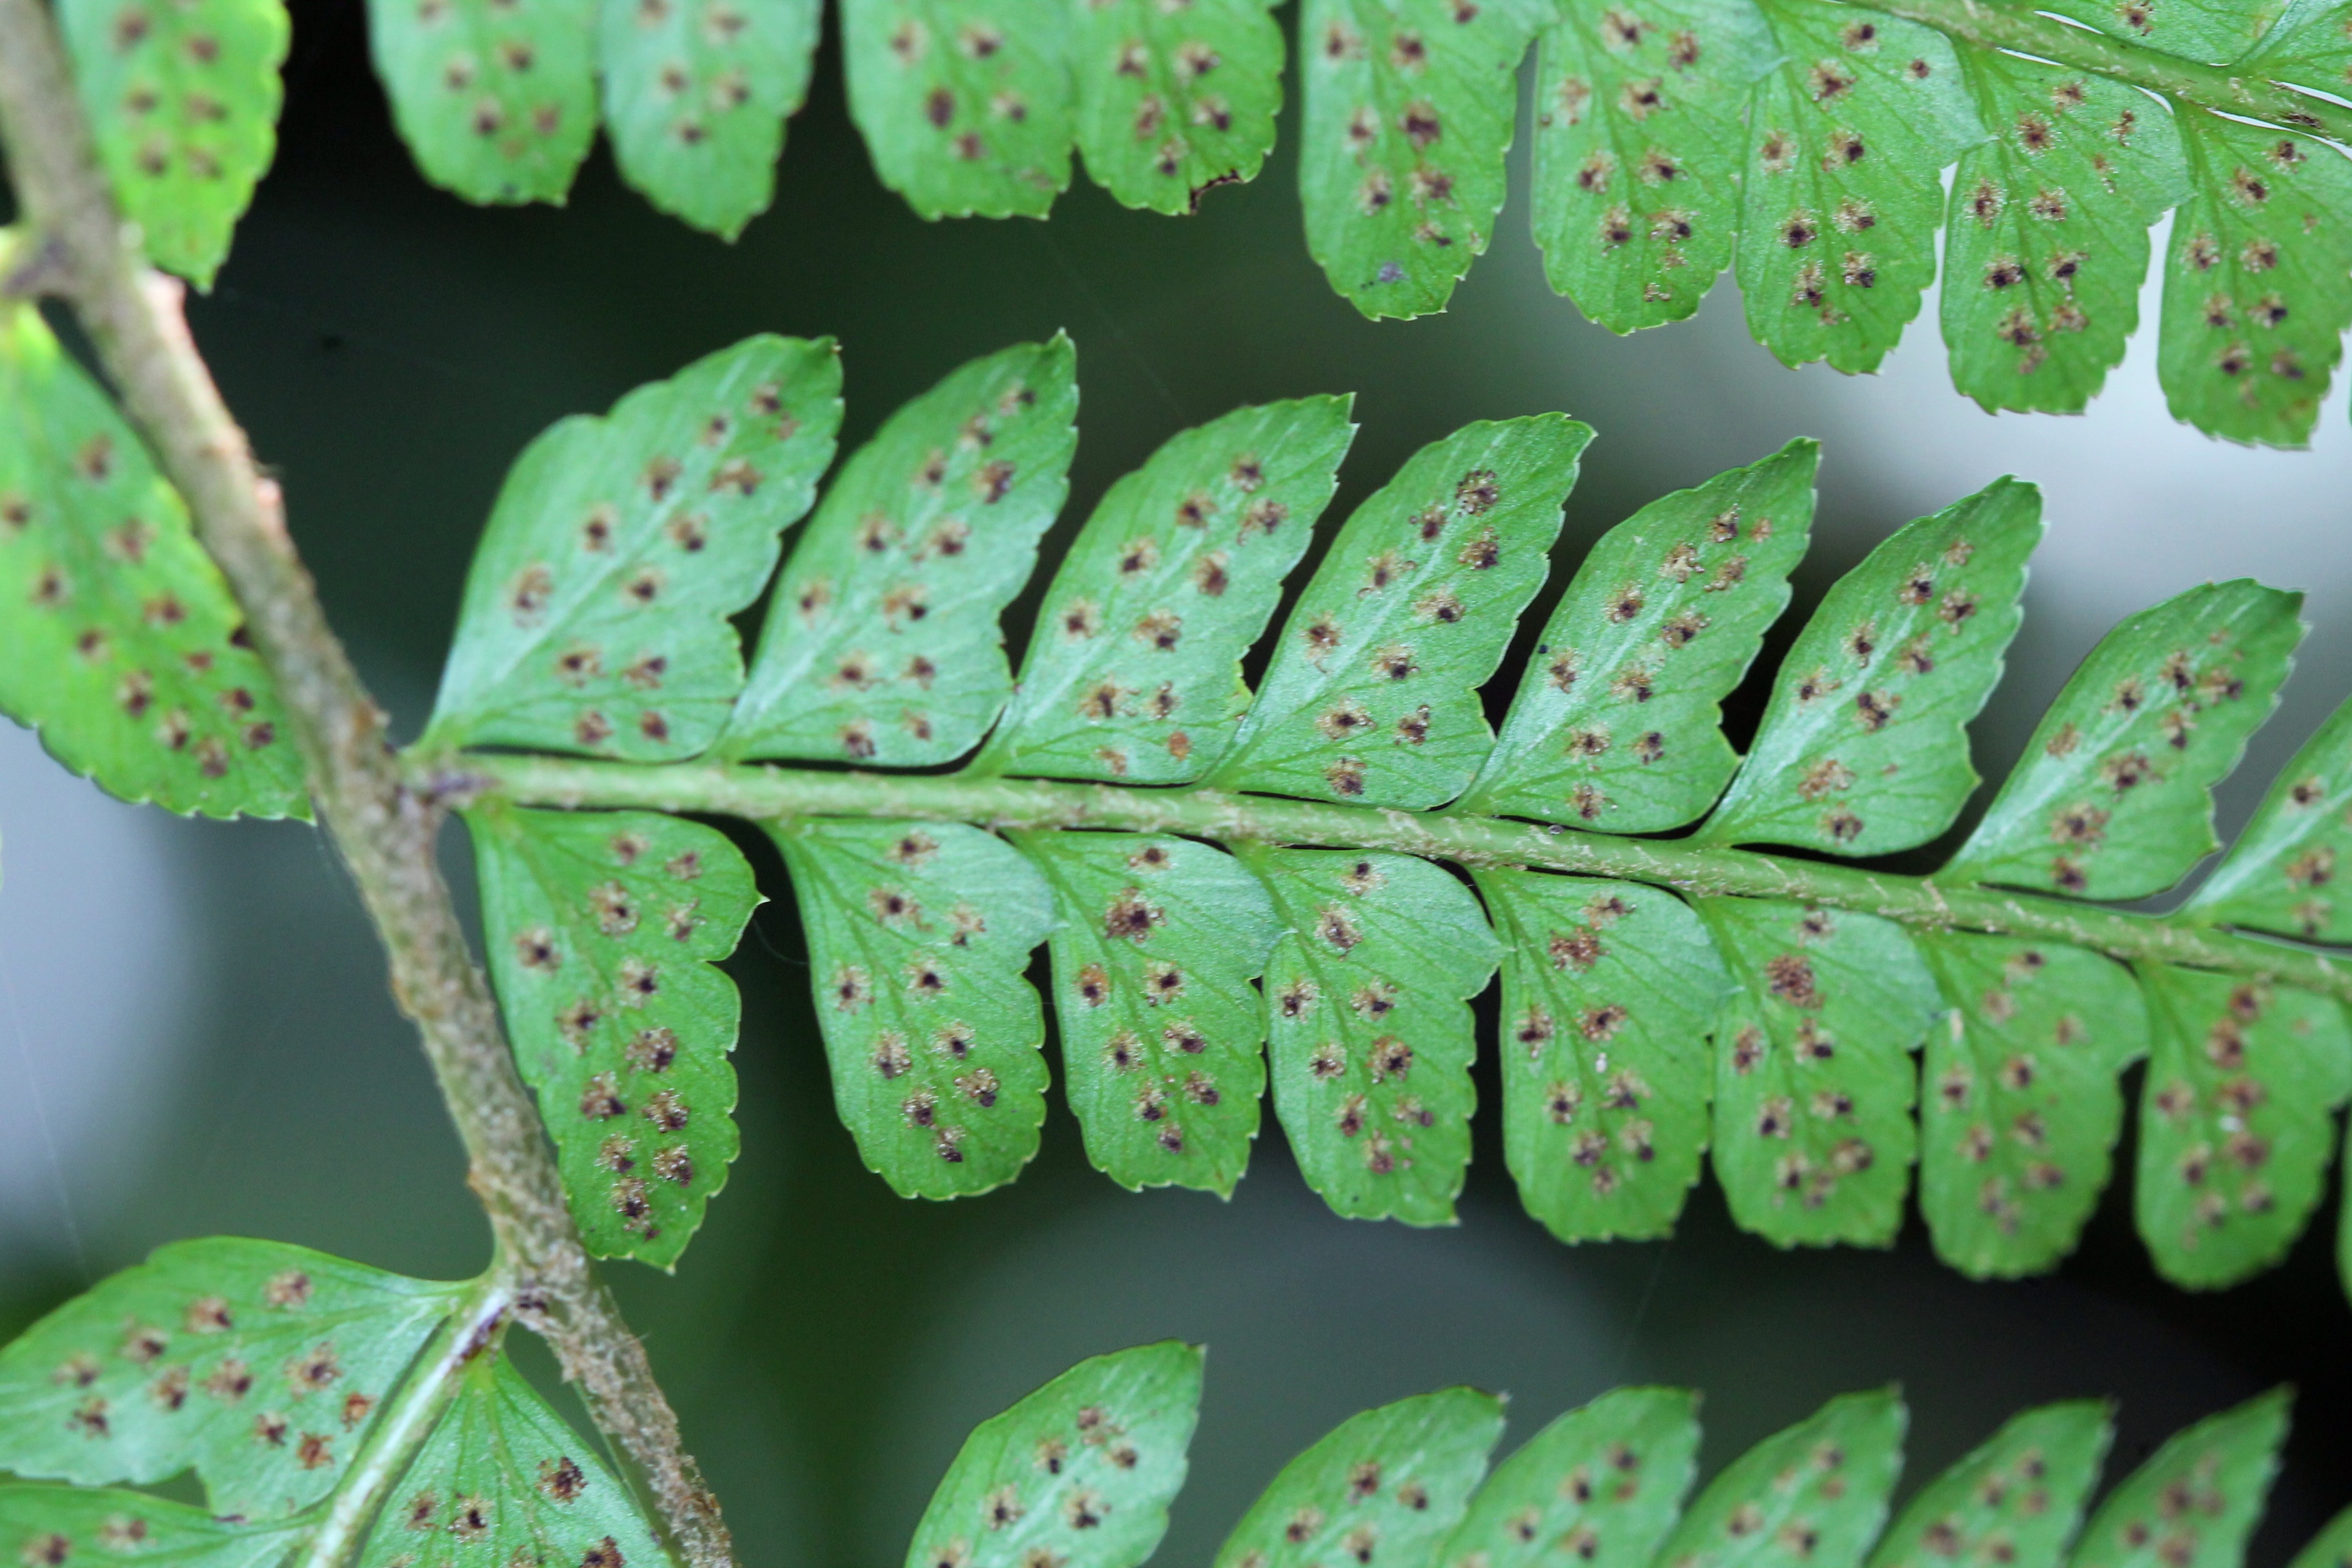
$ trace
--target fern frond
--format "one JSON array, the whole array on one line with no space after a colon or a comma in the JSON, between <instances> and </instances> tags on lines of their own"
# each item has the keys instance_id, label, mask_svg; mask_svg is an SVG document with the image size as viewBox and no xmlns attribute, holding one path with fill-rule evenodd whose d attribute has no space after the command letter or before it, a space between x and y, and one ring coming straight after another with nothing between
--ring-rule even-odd
<instances>
[{"instance_id":1,"label":"fern frond","mask_svg":"<svg viewBox=\"0 0 2352 1568\"><path fill-rule=\"evenodd\" d=\"M0 1352L0 1461L24 1479L0 1484L0 1528L30 1568L160 1560L177 1568L331 1568L523 1558L564 1568L616 1568L666 1561L666 1551L620 1479L507 1360L501 1325L528 1302L496 1274L449 1286L416 1281L276 1243L217 1239L176 1245L61 1307ZM1981 1557L2021 1568L2242 1568L2286 1436L2290 1394L2276 1389L2179 1432L2117 1484L2083 1526L2112 1437L2112 1408L2097 1400L2068 1401L2021 1412L1917 1492L1889 1526L1909 1413L1893 1387L1843 1394L1731 1460L1689 1501L1700 1440L1697 1394L1672 1388L1620 1387L1558 1417L1489 1473L1505 1412L1498 1394L1456 1386L1399 1400L1346 1419L1283 1468L1223 1542L1216 1568L1296 1568L1343 1560L1393 1568L1901 1568ZM1203 1383L1202 1349L1171 1340L1085 1360L971 1431L918 1523L905 1568L1138 1568L1157 1548L1186 1475ZM112 1484L155 1479L193 1463L206 1483L209 1511ZM2352 1510L2323 1527L2294 1568L2329 1568L2352 1543Z\"/></svg>"},{"instance_id":2,"label":"fern frond","mask_svg":"<svg viewBox=\"0 0 2352 1568\"><path fill-rule=\"evenodd\" d=\"M79 1481L81 1487L0 1483L0 1524L30 1568L158 1559L195 1568L248 1568L297 1562L308 1568L468 1561L471 1554L597 1568L660 1561L656 1533L620 1479L518 1373L502 1350L504 1324L520 1301L512 1283L495 1277L447 1284L416 1280L280 1243L216 1237L173 1245L58 1308L0 1351L0 1465L22 1478ZM192 1468L205 1484L205 1510L136 1491L82 1488L161 1480Z\"/></svg>"},{"instance_id":3,"label":"fern frond","mask_svg":"<svg viewBox=\"0 0 2352 1568\"><path fill-rule=\"evenodd\" d=\"M662 1140L638 1124L672 1105L689 1148L727 1101L732 1006L667 1021L741 916L740 893L671 885L659 819L515 808L597 807L743 816L783 846L843 1117L870 1166L909 1194L974 1194L1012 1179L1035 1149L1045 1074L1039 1000L1021 974L1042 941L1050 948L1064 1077L1092 1160L1120 1184L1230 1189L1244 1172L1266 1077L1308 1183L1343 1214L1444 1223L1467 1159L1469 1019L1500 961L1505 1153L1528 1209L1565 1240L1670 1231L1705 1151L1740 1224L1782 1243L1885 1244L1899 1229L1916 1162L1938 1249L1987 1276L2052 1268L2087 1218L2120 1132L2122 1068L2151 1053L2140 1221L2159 1268L2188 1283L2219 1284L2273 1262L2306 1224L2334 1135L2333 1109L2352 1092L2351 983L2328 956L2229 926L2328 935L2341 720L2301 760L2209 893L2160 918L2093 902L2175 885L2211 848L2211 792L2270 709L2298 632L2294 596L2242 582L2194 590L2126 622L2085 661L1951 863L1930 877L1841 863L1909 849L1948 832L1977 785L1965 726L1986 702L2017 625L2040 503L2031 486L1999 482L1905 527L1828 591L1772 680L1748 754L1727 742L1718 711L1786 601L1807 536L1815 454L1806 443L1639 510L1596 545L1548 622L1497 737L1476 688L1493 674L1544 571L1588 431L1550 416L1475 426L1426 447L1332 533L1252 694L1237 663L1300 558L1349 437L1336 398L1244 408L1176 439L1111 489L1054 575L1015 685L997 624L1061 499L1076 392L1066 341L998 353L916 400L845 466L782 575L758 657L716 746L647 765L455 751L446 705L414 765L458 797L497 889L491 943L517 1037L572 1161L572 1197L599 1248L670 1259L724 1161L724 1127L677 1195L600 1152L642 1162ZM740 388L664 392L675 406L642 440L601 445L578 476L527 456L532 492L553 496L524 552L576 552L582 521L679 469ZM572 750L588 717L617 710L548 657L565 633L449 686L466 712L533 714L531 736ZM461 650L508 638L520 513L504 502L470 584ZM665 556L662 600L640 622L746 593L741 567L719 548ZM780 483L742 498L739 538L771 539L806 489ZM833 364L803 355L783 405L831 398ZM721 701L731 665L681 660L677 677ZM650 1189L669 1204L656 1247L624 1200ZM531 972L532 943L557 932L567 966ZM688 1062L632 1043L659 1024ZM589 605L635 568L590 571ZM604 864L613 845L644 846L636 869ZM880 762L961 772L840 773Z\"/></svg>"},{"instance_id":4,"label":"fern frond","mask_svg":"<svg viewBox=\"0 0 2352 1568\"><path fill-rule=\"evenodd\" d=\"M1955 385L1988 409L2079 411L2098 390L2135 330L2152 224L2172 211L2158 373L2175 416L2241 443L2305 445L2352 321L2352 109L2336 100L2352 64L2338 15L2327 3L1998 7L1949 0L1316 0L1300 10L1300 189L1308 249L1335 289L1374 319L1438 311L1487 243L1504 198L1519 61L1538 44L1534 226L1552 286L1618 332L1687 318L1727 265L1736 271L1752 334L1786 363L1875 370L1937 277L1937 229L1947 228L1941 323ZM850 105L881 179L925 216L1046 216L1082 152L1092 176L1127 205L1181 214L1215 185L1254 178L1273 142L1284 43L1262 0L1223 0L1167 11L1147 1L996 0L981 14L928 0L844 0L842 18ZM815 0L371 0L372 48L401 131L428 178L474 202L562 201L602 121L624 177L663 210L730 239L770 202L786 119L804 100L820 20ZM126 10L71 0L60 11L108 170L154 262L208 284L271 151L287 28L281 0L223 0Z\"/></svg>"},{"instance_id":5,"label":"fern frond","mask_svg":"<svg viewBox=\"0 0 2352 1568\"><path fill-rule=\"evenodd\" d=\"M1549 619L1496 734L1480 695L1540 586L1589 430L1558 415L1474 425L1423 449L1331 533L1250 692L1239 668L1314 532L1349 433L1340 398L1246 408L1181 435L1108 493L1055 574L1014 683L1000 623L1066 493L1077 389L1068 341L1012 348L955 371L845 462L779 578L748 673L730 618L754 602L831 449L840 371L829 346L757 337L541 437L520 459L482 542L437 710L408 762L418 789L459 806L478 840L493 969L524 1077L540 1091L583 1229L595 1251L674 1263L732 1159L734 991L718 972L756 899L747 864L693 813L747 818L781 845L803 919L837 1102L866 1163L908 1195L973 1194L1013 1179L1036 1150L1048 1075L1029 955L1048 946L1065 1082L1094 1163L1121 1184L1230 1190L1244 1171L1271 1064L1276 1110L1309 1182L1342 1214L1445 1223L1466 1162L1473 1036L1464 1006L1502 969L1505 1154L1528 1209L1564 1240L1665 1234L1706 1150L1739 1224L1783 1244L1886 1244L1901 1228L1915 1162L1938 1250L1969 1273L2012 1276L2054 1266L2096 1202L2120 1129L2120 1070L2148 1055L2137 1208L2158 1267L2184 1284L2225 1285L2276 1260L2309 1221L2352 1082L2351 975L2302 941L2341 934L2331 889L2352 772L2342 716L2308 746L2203 894L2159 917L2102 907L2171 889L2214 847L2211 795L2273 703L2299 632L2295 596L2243 581L2194 589L2118 626L2074 676L1960 851L1927 877L1865 863L1948 832L1978 785L1966 739L2015 632L2040 500L2011 479L1897 531L1827 592L1782 658L1745 759L1718 721L1780 608L1808 532L1815 453L1804 443L1643 509L1600 541ZM25 418L10 448L40 503L0 551L103 550L89 518L40 508L72 494L88 422ZM54 707L84 660L53 647L5 699L35 721L114 724L107 706ZM124 604L95 624L124 643L159 634ZM18 374L66 374L49 344Z\"/></svg>"},{"instance_id":6,"label":"fern frond","mask_svg":"<svg viewBox=\"0 0 2352 1568\"><path fill-rule=\"evenodd\" d=\"M1299 11L1300 192L1308 249L1336 290L1374 319L1438 311L1491 238L1516 127L1517 67L1535 45L1534 230L1552 287L1619 333L1686 319L1727 266L1737 274L1752 334L1786 363L1873 371L1900 337L1942 265L1941 322L1955 386L1988 409L2080 411L2126 352L2157 219L2173 212L2158 374L2175 416L2232 441L2294 447L2306 443L2352 322L2352 114L2340 100L2352 53L2330 0L2024 7L1948 0L1317 0ZM925 216L1046 216L1082 153L1091 176L1129 206L1186 214L1215 185L1254 179L1273 143L1286 46L1264 0L1213 0L1171 11L1147 0L995 0L977 12L929 0L843 0L841 21L850 107L881 180ZM602 122L624 178L660 209L730 239L769 205L786 120L804 100L820 23L816 0L370 0L372 49L401 132L427 178L473 202L562 201ZM71 0L60 11L106 166L154 262L208 284L271 151L287 26L281 0L214 0L125 9Z\"/></svg>"}]
</instances>

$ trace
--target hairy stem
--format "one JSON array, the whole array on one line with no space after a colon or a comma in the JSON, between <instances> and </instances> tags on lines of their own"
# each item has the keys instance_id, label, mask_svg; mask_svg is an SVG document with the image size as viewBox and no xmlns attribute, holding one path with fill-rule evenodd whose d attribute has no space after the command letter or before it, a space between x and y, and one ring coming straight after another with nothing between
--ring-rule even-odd
<instances>
[{"instance_id":1,"label":"hairy stem","mask_svg":"<svg viewBox=\"0 0 2352 1568\"><path fill-rule=\"evenodd\" d=\"M2126 961L2155 961L2262 977L2352 1001L2352 966L2321 953L2258 938L2021 892L1940 886L1932 879L1685 842L1624 837L1451 811L1421 812L1313 803L1197 789L1147 789L1090 784L812 771L758 765L638 765L521 756L469 755L423 763L420 785L454 797L496 794L521 804L565 807L631 807L730 816L762 821L813 816L959 821L993 828L1088 828L1168 832L1211 839L1392 850L1476 867L1528 867L1663 885L1688 894L1782 899L1869 913L1920 928L2002 933L2070 943Z\"/></svg>"},{"instance_id":2,"label":"hairy stem","mask_svg":"<svg viewBox=\"0 0 2352 1568\"><path fill-rule=\"evenodd\" d=\"M2315 131L2338 141L2352 141L2352 110L2268 80L2259 70L2247 74L2230 67L2204 64L1994 0L1864 0L1871 8L1933 27L1958 41L1981 47L2012 50L2136 85L2197 106Z\"/></svg>"},{"instance_id":3,"label":"hairy stem","mask_svg":"<svg viewBox=\"0 0 2352 1568\"><path fill-rule=\"evenodd\" d=\"M25 220L40 239L39 284L72 305L132 418L189 505L198 532L242 605L256 647L277 680L307 761L312 795L388 952L394 995L415 1024L469 1160L469 1180L514 1270L521 1316L545 1334L598 1422L642 1479L665 1529L695 1568L724 1568L730 1542L643 1352L600 1282L573 1226L535 1107L515 1071L488 984L473 962L433 852L442 813L407 790L384 735L384 720L327 623L312 583L287 536L278 486L259 473L245 434L228 413L187 330L178 283L144 268L112 202L52 18L40 0L0 0L0 139Z\"/></svg>"}]
</instances>

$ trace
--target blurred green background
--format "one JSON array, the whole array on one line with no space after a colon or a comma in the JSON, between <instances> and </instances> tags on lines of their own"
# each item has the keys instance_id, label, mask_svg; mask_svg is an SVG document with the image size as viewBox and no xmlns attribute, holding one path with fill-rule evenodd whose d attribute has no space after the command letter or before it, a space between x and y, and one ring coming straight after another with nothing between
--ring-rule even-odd
<instances>
[{"instance_id":1,"label":"blurred green background","mask_svg":"<svg viewBox=\"0 0 2352 1568\"><path fill-rule=\"evenodd\" d=\"M2311 592L2304 668L2223 802L2227 827L2352 680L2352 437L2339 393L2311 454L2252 453L2214 445L2165 417L2144 341L2086 419L1989 418L1948 391L1930 301L1885 376L1785 372L1748 342L1727 287L1693 323L1621 342L1549 294L1526 232L1523 165L1496 244L1443 318L1373 326L1330 293L1303 251L1288 144L1253 186L1215 191L1191 220L1129 214L1083 186L1047 222L923 224L877 184L845 114L831 42L787 148L775 209L729 247L657 216L593 159L567 209L473 210L424 185L395 141L366 60L359 0L299 3L281 156L194 326L226 390L289 493L294 527L334 617L405 734L422 724L471 545L508 460L540 428L756 330L839 336L848 373L847 444L966 357L1066 327L1079 343L1083 410L1068 531L1106 486L1177 429L1248 400L1352 389L1361 426L1334 520L1418 446L1470 419L1565 408L1599 428L1556 561L1555 589L1591 539L1642 501L1809 433L1827 440L1819 540L1790 619L1891 527L2012 469L2045 484L2051 524L2010 679L1978 729L1979 767L1997 777L2073 663L2113 618L2205 577L2251 574ZM1515 1443L1560 1409L1628 1379L1705 1388L1710 1468L1837 1391L1899 1378L1912 1397L1915 1485L2027 1402L2088 1394L2122 1400L2116 1475L2179 1424L2284 1379L2301 1387L2294 1439L2254 1562L2273 1568L2352 1495L2352 1319L2329 1260L2334 1199L2284 1268L2222 1296L2185 1295L2153 1279L2119 1185L2063 1272L2025 1285L1972 1285L1936 1265L1916 1222L1892 1251L1783 1254L1735 1230L1705 1186L1672 1243L1565 1249L1520 1214L1501 1166L1490 1076L1460 1226L1433 1233L1339 1221L1306 1192L1271 1134L1236 1199L1119 1192L1087 1170L1066 1111L1048 1119L1043 1156L1014 1188L948 1206L903 1203L865 1172L834 1115L789 899L763 908L731 969L743 989L741 1162L676 1278L623 1266L614 1275L755 1568L871 1568L896 1562L933 1482L967 1427L1082 1355L1171 1334L1213 1348L1192 1480L1159 1561L1200 1563L1281 1459L1360 1406L1454 1381L1508 1390ZM107 803L0 723L0 1331L171 1237L226 1231L283 1237L422 1275L473 1272L487 1240L419 1053L387 1000L378 955L332 853L305 827L191 824ZM772 898L785 890L772 852L742 834Z\"/></svg>"}]
</instances>

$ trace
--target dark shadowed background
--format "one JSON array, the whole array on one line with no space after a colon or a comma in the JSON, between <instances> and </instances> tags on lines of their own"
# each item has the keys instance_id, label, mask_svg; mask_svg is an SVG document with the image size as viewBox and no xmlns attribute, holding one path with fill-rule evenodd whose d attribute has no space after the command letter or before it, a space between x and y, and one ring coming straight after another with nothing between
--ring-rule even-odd
<instances>
[{"instance_id":1,"label":"dark shadowed background","mask_svg":"<svg viewBox=\"0 0 2352 1568\"><path fill-rule=\"evenodd\" d=\"M729 247L659 217L593 159L568 209L475 210L425 186L395 141L366 61L360 0L304 0L298 15L281 156L194 328L226 390L289 491L294 528L336 621L406 734L422 724L472 544L507 462L537 430L756 330L838 336L845 347L848 445L964 358L1066 327L1078 342L1084 412L1066 534L1106 486L1177 429L1251 400L1352 389L1361 428L1333 521L1418 446L1470 419L1565 408L1597 426L1553 574L1638 503L1808 433L1826 439L1819 540L1790 619L1889 529L2011 470L2045 486L2050 524L2010 679L1978 728L1979 765L1997 777L2069 668L2113 618L2202 579L2249 574L2306 591L2312 632L2279 715L2222 799L2227 828L2352 681L2352 435L2338 395L2305 455L2225 448L2165 417L2147 332L2088 418L1987 417L1948 390L1931 300L1883 377L1785 372L1747 341L1727 288L1692 323L1621 342L1549 295L1526 231L1523 171L1495 246L1443 318L1372 326L1330 292L1305 256L1287 145L1255 185L1216 191L1189 221L1125 212L1088 187L1066 196L1051 222L923 224L877 184L846 121L831 44L791 136L775 209ZM2284 1268L2222 1296L2189 1296L2154 1279L2118 1185L2062 1273L2027 1285L1973 1285L1935 1264L1916 1220L1893 1251L1784 1254L1735 1230L1704 1186L1672 1243L1565 1249L1520 1213L1501 1165L1490 1077L1460 1226L1433 1233L1338 1220L1306 1192L1271 1134L1236 1199L1119 1192L1087 1168L1066 1111L1048 1118L1043 1156L1014 1188L948 1205L902 1203L863 1169L834 1114L789 900L765 906L730 968L743 989L741 1161L677 1277L613 1269L754 1568L877 1568L897 1562L929 1489L967 1427L1082 1355L1176 1334L1213 1348L1192 1480L1160 1562L1200 1564L1279 1461L1356 1408L1454 1381L1509 1391L1515 1443L1565 1406L1633 1378L1704 1387L1709 1469L1837 1391L1900 1379L1912 1397L1914 1485L2028 1402L2089 1394L2122 1400L2116 1475L2179 1424L2284 1379L2301 1387L2294 1439L2254 1562L2273 1568L2352 1495L2352 1315L2331 1269L2332 1199ZM307 827L188 823L107 802L0 723L0 1333L170 1237L232 1231L298 1241L414 1274L472 1273L487 1249L454 1142L346 879ZM740 833L772 898L785 890L772 851Z\"/></svg>"}]
</instances>

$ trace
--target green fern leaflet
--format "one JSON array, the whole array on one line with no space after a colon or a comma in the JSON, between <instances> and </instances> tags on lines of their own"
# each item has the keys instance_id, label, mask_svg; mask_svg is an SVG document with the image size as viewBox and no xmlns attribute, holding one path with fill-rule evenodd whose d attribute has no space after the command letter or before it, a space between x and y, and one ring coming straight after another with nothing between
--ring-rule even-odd
<instances>
[{"instance_id":1,"label":"green fern leaflet","mask_svg":"<svg viewBox=\"0 0 2352 1568\"><path fill-rule=\"evenodd\" d=\"M608 1568L667 1560L636 1500L588 1441L519 1373L499 1342L517 1297L494 1277L441 1287L271 1243L214 1240L176 1246L60 1308L0 1352L0 1458L23 1479L0 1483L0 1530L29 1568L161 1562L173 1568L267 1568L300 1545L309 1562L463 1565L482 1547L499 1559ZM1843 1394L1738 1457L1689 1501L1701 1434L1693 1391L1620 1387L1558 1417L1490 1471L1505 1414L1499 1395L1456 1386L1408 1397L1349 1417L1291 1460L1244 1513L1215 1556L1216 1568L1287 1568L1341 1560L1438 1568L1668 1568L1917 1567L1982 1554L2021 1568L2241 1568L2286 1434L2289 1395L2277 1389L2179 1432L2116 1487L2076 1537L2113 1436L2110 1407L2083 1400L2023 1411L1919 1491L1890 1527L1887 1502L1901 1473L1907 1410L1893 1389ZM1185 1479L1204 1380L1201 1348L1167 1341L1089 1358L976 1426L953 1459L915 1529L905 1568L1137 1568L1158 1546ZM338 1337L287 1363L314 1384L308 1396L359 1411L350 1439L372 1418L388 1426L366 1463L299 1461L268 1436L289 1418L247 1409L283 1404L280 1373L244 1360L326 1331ZM51 1368L152 1406L121 1430L58 1420ZM193 1460L206 1469L215 1512L116 1485ZM236 1370L244 1389L184 1384L190 1338ZM2322 1529L2296 1568L2328 1568L2352 1536L2350 1512ZM278 1479L224 1491L231 1473ZM178 1400L147 1398L147 1382L184 1393ZM266 1450L260 1465L224 1456Z\"/></svg>"}]
</instances>

